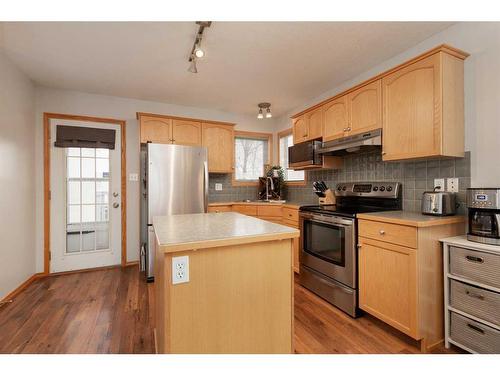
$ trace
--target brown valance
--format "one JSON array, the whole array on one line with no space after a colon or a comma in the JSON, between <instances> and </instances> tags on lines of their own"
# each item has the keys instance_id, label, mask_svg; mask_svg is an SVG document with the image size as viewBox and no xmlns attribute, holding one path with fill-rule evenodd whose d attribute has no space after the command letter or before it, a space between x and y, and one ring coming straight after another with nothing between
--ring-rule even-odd
<instances>
[{"instance_id":1,"label":"brown valance","mask_svg":"<svg viewBox=\"0 0 500 375\"><path fill-rule=\"evenodd\" d=\"M115 149L115 135L116 131L112 129L106 129L83 127L57 125L55 146L66 148L72 147L81 148L94 148Z\"/></svg>"}]
</instances>

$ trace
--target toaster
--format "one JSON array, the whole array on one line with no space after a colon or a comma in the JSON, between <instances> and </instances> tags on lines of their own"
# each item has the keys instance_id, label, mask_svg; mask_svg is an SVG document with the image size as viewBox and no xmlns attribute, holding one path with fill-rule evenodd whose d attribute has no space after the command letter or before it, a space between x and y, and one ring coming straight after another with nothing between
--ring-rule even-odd
<instances>
[{"instance_id":1,"label":"toaster","mask_svg":"<svg viewBox=\"0 0 500 375\"><path fill-rule=\"evenodd\" d=\"M421 210L422 214L440 216L444 216L455 215L457 207L456 202L456 194L451 192L432 191L428 191L423 193L421 204Z\"/></svg>"}]
</instances>

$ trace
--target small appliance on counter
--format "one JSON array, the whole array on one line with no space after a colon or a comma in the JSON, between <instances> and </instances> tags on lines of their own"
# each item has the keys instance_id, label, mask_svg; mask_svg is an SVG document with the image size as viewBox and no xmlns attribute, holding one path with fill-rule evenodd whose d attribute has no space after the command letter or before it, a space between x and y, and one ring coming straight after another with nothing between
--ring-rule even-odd
<instances>
[{"instance_id":1,"label":"small appliance on counter","mask_svg":"<svg viewBox=\"0 0 500 375\"><path fill-rule=\"evenodd\" d=\"M468 227L467 240L493 245L500 245L500 188L468 188L466 198L468 210Z\"/></svg>"},{"instance_id":2,"label":"small appliance on counter","mask_svg":"<svg viewBox=\"0 0 500 375\"><path fill-rule=\"evenodd\" d=\"M456 194L451 192L437 191L436 192L436 188L432 191L427 191L423 193L421 204L421 210L422 214L426 215L445 216L451 216L456 214L457 205L456 200Z\"/></svg>"}]
</instances>

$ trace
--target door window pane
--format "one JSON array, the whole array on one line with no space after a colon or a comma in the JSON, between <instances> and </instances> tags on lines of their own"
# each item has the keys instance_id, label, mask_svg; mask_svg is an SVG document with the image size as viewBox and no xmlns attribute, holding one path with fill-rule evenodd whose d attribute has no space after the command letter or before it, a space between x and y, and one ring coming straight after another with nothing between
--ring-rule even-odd
<instances>
[{"instance_id":1,"label":"door window pane","mask_svg":"<svg viewBox=\"0 0 500 375\"><path fill-rule=\"evenodd\" d=\"M82 178L95 178L95 160L97 159L91 158L83 158L81 159L82 167Z\"/></svg>"},{"instance_id":2,"label":"door window pane","mask_svg":"<svg viewBox=\"0 0 500 375\"><path fill-rule=\"evenodd\" d=\"M97 181L96 184L96 203L108 203L109 201L109 182L107 181Z\"/></svg>"},{"instance_id":3,"label":"door window pane","mask_svg":"<svg viewBox=\"0 0 500 375\"><path fill-rule=\"evenodd\" d=\"M79 157L80 155L80 148L68 148L67 151L67 155L70 156L74 156Z\"/></svg>"},{"instance_id":4,"label":"door window pane","mask_svg":"<svg viewBox=\"0 0 500 375\"><path fill-rule=\"evenodd\" d=\"M259 177L264 176L264 164L268 163L268 140L247 138L241 137L235 137L235 179L245 181L256 181Z\"/></svg>"},{"instance_id":5,"label":"door window pane","mask_svg":"<svg viewBox=\"0 0 500 375\"><path fill-rule=\"evenodd\" d=\"M81 156L84 157L95 157L95 149L91 148L82 148L81 151Z\"/></svg>"},{"instance_id":6,"label":"door window pane","mask_svg":"<svg viewBox=\"0 0 500 375\"><path fill-rule=\"evenodd\" d=\"M74 181L70 180L69 182L68 180L68 194L67 199L69 204L80 204L80 182L78 181Z\"/></svg>"},{"instance_id":7,"label":"door window pane","mask_svg":"<svg viewBox=\"0 0 500 375\"><path fill-rule=\"evenodd\" d=\"M80 178L80 158L72 157L68 157L67 160L67 174L69 178Z\"/></svg>"},{"instance_id":8,"label":"door window pane","mask_svg":"<svg viewBox=\"0 0 500 375\"><path fill-rule=\"evenodd\" d=\"M82 211L82 223L96 222L95 221L95 205L82 205L81 209Z\"/></svg>"},{"instance_id":9,"label":"door window pane","mask_svg":"<svg viewBox=\"0 0 500 375\"><path fill-rule=\"evenodd\" d=\"M110 236L109 231L109 223L100 223L96 225L96 250L108 249L109 247L109 240Z\"/></svg>"},{"instance_id":10,"label":"door window pane","mask_svg":"<svg viewBox=\"0 0 500 375\"><path fill-rule=\"evenodd\" d=\"M109 150L107 149L96 149L95 151L96 153L96 157L99 158L109 158Z\"/></svg>"},{"instance_id":11,"label":"door window pane","mask_svg":"<svg viewBox=\"0 0 500 375\"><path fill-rule=\"evenodd\" d=\"M84 204L95 204L96 199L95 182L96 181L82 181L81 186L82 184L82 199L81 203Z\"/></svg>"},{"instance_id":12,"label":"door window pane","mask_svg":"<svg viewBox=\"0 0 500 375\"><path fill-rule=\"evenodd\" d=\"M67 223L70 224L76 223L80 223L80 205L70 205L68 208L68 212Z\"/></svg>"},{"instance_id":13,"label":"door window pane","mask_svg":"<svg viewBox=\"0 0 500 375\"><path fill-rule=\"evenodd\" d=\"M96 159L96 178L109 178L109 159Z\"/></svg>"}]
</instances>

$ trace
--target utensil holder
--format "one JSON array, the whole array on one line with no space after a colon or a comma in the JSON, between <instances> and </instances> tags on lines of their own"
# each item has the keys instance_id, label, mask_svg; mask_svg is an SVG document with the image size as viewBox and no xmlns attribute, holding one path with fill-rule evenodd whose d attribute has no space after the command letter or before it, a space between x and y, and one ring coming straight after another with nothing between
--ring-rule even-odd
<instances>
[{"instance_id":1,"label":"utensil holder","mask_svg":"<svg viewBox=\"0 0 500 375\"><path fill-rule=\"evenodd\" d=\"M331 190L329 189L328 189L324 192L325 196L326 197L320 197L319 200L319 204L321 205L334 204L336 203L335 196Z\"/></svg>"}]
</instances>

